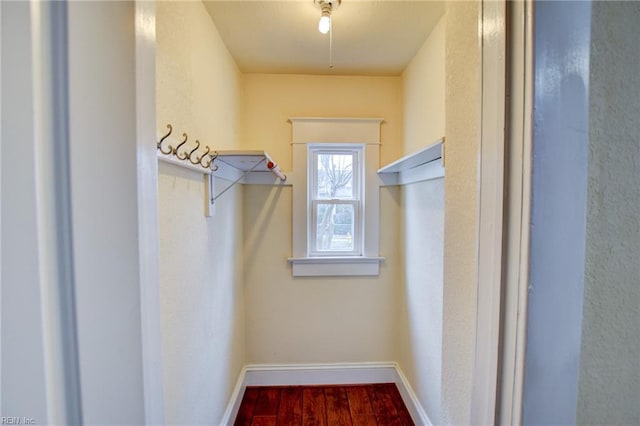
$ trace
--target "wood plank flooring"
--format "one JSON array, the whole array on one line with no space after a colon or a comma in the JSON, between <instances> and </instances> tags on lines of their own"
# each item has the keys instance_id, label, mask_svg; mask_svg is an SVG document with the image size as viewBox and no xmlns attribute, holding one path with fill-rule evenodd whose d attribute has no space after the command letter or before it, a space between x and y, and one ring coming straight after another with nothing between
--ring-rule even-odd
<instances>
[{"instance_id":1,"label":"wood plank flooring","mask_svg":"<svg viewBox=\"0 0 640 426\"><path fill-rule=\"evenodd\" d=\"M413 426L414 424L404 404L397 388L392 382L382 384L348 385L247 387L245 392L234 424L240 426L357 426Z\"/></svg>"}]
</instances>

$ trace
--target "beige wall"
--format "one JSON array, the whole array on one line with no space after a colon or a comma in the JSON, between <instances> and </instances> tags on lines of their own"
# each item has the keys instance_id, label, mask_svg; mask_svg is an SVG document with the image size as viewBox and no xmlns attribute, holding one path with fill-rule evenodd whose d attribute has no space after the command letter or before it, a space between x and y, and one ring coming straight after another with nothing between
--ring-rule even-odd
<instances>
[{"instance_id":1,"label":"beige wall","mask_svg":"<svg viewBox=\"0 0 640 426\"><path fill-rule=\"evenodd\" d=\"M640 265L640 227L639 223L640 189L640 145L639 141L640 91L640 46L637 42L640 36L637 24L640 20L640 4L635 2L594 2L592 8L589 114L589 162L588 175L586 257L581 351L577 414L577 424L592 424L623 425L640 423L638 400L640 393L640 335L638 331L640 324Z\"/></svg>"},{"instance_id":2,"label":"beige wall","mask_svg":"<svg viewBox=\"0 0 640 426\"><path fill-rule=\"evenodd\" d=\"M403 82L403 111L404 133L403 154L409 154L429 145L445 135L445 20L443 16L434 28L425 42L402 74Z\"/></svg>"},{"instance_id":3,"label":"beige wall","mask_svg":"<svg viewBox=\"0 0 640 426\"><path fill-rule=\"evenodd\" d=\"M176 131L174 135L180 134L185 131L205 144L212 144L218 149L238 148L240 132L241 75L220 37L204 6L198 2L174 0L158 2L157 13L157 120L159 129L164 132L167 123L172 123Z\"/></svg>"},{"instance_id":4,"label":"beige wall","mask_svg":"<svg viewBox=\"0 0 640 426\"><path fill-rule=\"evenodd\" d=\"M381 127L381 145L380 161L382 166L401 157L402 125L402 94L400 77L371 77L254 74L244 74L244 100L243 149L265 149L281 167L284 171L291 170L291 124L287 121L289 117L379 117L385 120Z\"/></svg>"},{"instance_id":5,"label":"beige wall","mask_svg":"<svg viewBox=\"0 0 640 426\"><path fill-rule=\"evenodd\" d=\"M470 424L470 398L475 329L477 265L478 201L478 159L480 132L480 64L478 30L479 2L448 2L446 8L445 50L446 72L446 104L445 113L446 153L444 253L442 405L442 422L450 424Z\"/></svg>"},{"instance_id":6,"label":"beige wall","mask_svg":"<svg viewBox=\"0 0 640 426\"><path fill-rule=\"evenodd\" d=\"M159 213L160 269L166 423L171 424L218 424L244 361L244 325L242 267L242 190L239 186L224 195L216 204L215 216L204 217L204 191L202 174L161 163L159 170ZM218 149L238 148L239 144L241 109L241 76L201 2L162 2L157 3L157 117L159 130L164 130L167 123L173 124L176 135L186 131L191 137ZM217 182L217 191L227 182Z\"/></svg>"},{"instance_id":7,"label":"beige wall","mask_svg":"<svg viewBox=\"0 0 640 426\"><path fill-rule=\"evenodd\" d=\"M396 360L396 353L400 263L398 242L399 192L397 188L381 189L381 232L380 254L386 257L379 277L339 277L293 278L286 258L291 256L292 233L291 224L291 187L277 188L262 186L244 186L244 250L247 359L251 363L362 362ZM250 74L244 76L245 94L244 148L266 150L286 171L291 169L291 125L286 118L293 116L352 117L382 117L382 163L390 162L400 154L401 126L401 82L399 77L339 77L266 75Z\"/></svg>"},{"instance_id":8,"label":"beige wall","mask_svg":"<svg viewBox=\"0 0 640 426\"><path fill-rule=\"evenodd\" d=\"M479 143L480 95L480 63L477 24L479 2L448 2L445 14L403 74L404 112L404 153L411 153L432 143L442 136L446 136L446 176L445 180L425 182L403 188L403 240L405 289L403 309L406 323L400 330L402 354L400 361L432 421L438 424L469 424L472 368L474 344L477 260L477 168ZM415 253L425 252L431 254L428 261ZM438 384L425 379L430 374L434 375ZM417 243L416 235L423 235L425 242ZM431 218L427 222L422 216Z\"/></svg>"},{"instance_id":9,"label":"beige wall","mask_svg":"<svg viewBox=\"0 0 640 426\"><path fill-rule=\"evenodd\" d=\"M399 363L433 424L441 424L443 279L444 178L416 183L401 187L402 201L402 242L404 286L401 299L401 324L398 329L400 354ZM402 75L403 91L404 153L408 154L430 145L444 135L445 85L445 19L443 16Z\"/></svg>"}]
</instances>

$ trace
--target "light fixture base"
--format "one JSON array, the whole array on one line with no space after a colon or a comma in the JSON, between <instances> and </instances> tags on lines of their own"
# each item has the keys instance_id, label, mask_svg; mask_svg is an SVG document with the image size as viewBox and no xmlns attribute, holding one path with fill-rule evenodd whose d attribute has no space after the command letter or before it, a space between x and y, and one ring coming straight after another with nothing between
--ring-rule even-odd
<instances>
[{"instance_id":1,"label":"light fixture base","mask_svg":"<svg viewBox=\"0 0 640 426\"><path fill-rule=\"evenodd\" d=\"M341 0L314 0L314 4L322 9L323 4L324 5L329 5L331 6L331 10L334 11L340 6L341 2Z\"/></svg>"}]
</instances>

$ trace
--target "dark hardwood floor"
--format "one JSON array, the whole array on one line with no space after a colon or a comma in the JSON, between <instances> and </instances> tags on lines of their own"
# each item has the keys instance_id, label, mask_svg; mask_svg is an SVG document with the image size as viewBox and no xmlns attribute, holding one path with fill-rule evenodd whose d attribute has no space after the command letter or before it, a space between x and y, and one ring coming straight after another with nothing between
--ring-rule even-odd
<instances>
[{"instance_id":1,"label":"dark hardwood floor","mask_svg":"<svg viewBox=\"0 0 640 426\"><path fill-rule=\"evenodd\" d=\"M387 383L384 384L348 385L247 387L234 425L251 426L291 426L295 425L306 426L369 426L388 425L399 426L414 425L395 384Z\"/></svg>"}]
</instances>

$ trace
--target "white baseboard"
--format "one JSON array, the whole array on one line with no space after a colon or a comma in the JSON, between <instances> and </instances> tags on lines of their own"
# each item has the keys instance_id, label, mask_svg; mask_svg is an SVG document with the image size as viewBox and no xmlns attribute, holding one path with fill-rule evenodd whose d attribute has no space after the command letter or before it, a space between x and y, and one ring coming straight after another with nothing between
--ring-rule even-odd
<instances>
[{"instance_id":1,"label":"white baseboard","mask_svg":"<svg viewBox=\"0 0 640 426\"><path fill-rule=\"evenodd\" d=\"M350 363L328 364L275 364L247 365L242 369L226 410L221 421L221 425L232 425L237 415L246 386L310 385L339 384L390 383L395 383L406 406L416 425L428 426L432 424L405 376L397 363L393 362L386 362L382 363Z\"/></svg>"}]
</instances>

